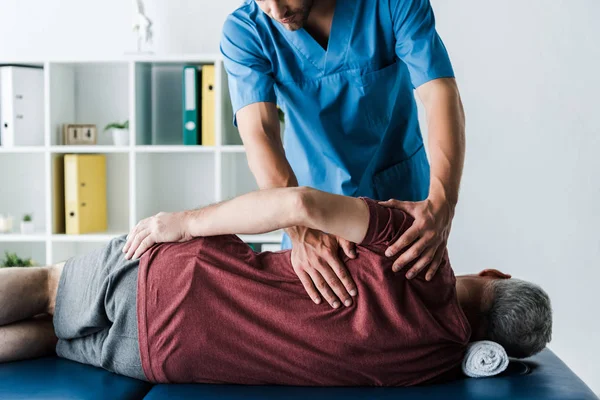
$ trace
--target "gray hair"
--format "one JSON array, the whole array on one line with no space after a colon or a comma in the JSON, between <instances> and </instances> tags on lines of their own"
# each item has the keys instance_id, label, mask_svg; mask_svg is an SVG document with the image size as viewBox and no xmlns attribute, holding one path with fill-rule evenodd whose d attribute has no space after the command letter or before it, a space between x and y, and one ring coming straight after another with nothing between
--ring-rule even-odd
<instances>
[{"instance_id":1,"label":"gray hair","mask_svg":"<svg viewBox=\"0 0 600 400\"><path fill-rule=\"evenodd\" d=\"M523 358L533 355L541 351L551 339L552 333L552 310L549 296L543 289L532 283L517 279L493 279L488 285L493 300L491 308L486 312L487 326L487 335L489 339L502 345L510 357Z\"/></svg>"}]
</instances>

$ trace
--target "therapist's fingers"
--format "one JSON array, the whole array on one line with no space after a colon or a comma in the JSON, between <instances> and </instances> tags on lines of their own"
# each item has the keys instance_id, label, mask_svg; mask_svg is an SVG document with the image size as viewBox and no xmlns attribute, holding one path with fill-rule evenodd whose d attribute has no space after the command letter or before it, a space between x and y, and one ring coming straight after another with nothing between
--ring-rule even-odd
<instances>
[{"instance_id":1,"label":"therapist's fingers","mask_svg":"<svg viewBox=\"0 0 600 400\"><path fill-rule=\"evenodd\" d=\"M402 253L394 263L392 267L394 272L398 272L404 267L416 259L426 250L427 246L427 241L425 238L421 238Z\"/></svg>"},{"instance_id":2,"label":"therapist's fingers","mask_svg":"<svg viewBox=\"0 0 600 400\"><path fill-rule=\"evenodd\" d=\"M317 269L311 268L307 271L310 276L315 286L320 293L323 297L332 307L337 308L335 305L337 303L339 308L340 303L338 299L329 285L326 280Z\"/></svg>"},{"instance_id":3,"label":"therapist's fingers","mask_svg":"<svg viewBox=\"0 0 600 400\"><path fill-rule=\"evenodd\" d=\"M349 275L339 260L335 258L328 259L322 259L319 271L331 289L338 298L332 303L330 303L335 309L342 305L349 306L353 303L349 292L338 276L338 274L346 280L348 279Z\"/></svg>"},{"instance_id":4,"label":"therapist's fingers","mask_svg":"<svg viewBox=\"0 0 600 400\"><path fill-rule=\"evenodd\" d=\"M406 274L406 279L412 279L418 275L422 270L431 265L436 253L437 247L428 247L416 260L412 268L410 268Z\"/></svg>"},{"instance_id":5,"label":"therapist's fingers","mask_svg":"<svg viewBox=\"0 0 600 400\"><path fill-rule=\"evenodd\" d=\"M300 269L301 270L296 271L298 276L304 287L306 291L311 298L316 304L320 304L322 300L320 295L314 284L312 279L310 275L305 271Z\"/></svg>"},{"instance_id":6,"label":"therapist's fingers","mask_svg":"<svg viewBox=\"0 0 600 400\"><path fill-rule=\"evenodd\" d=\"M438 248L432 262L431 263L426 275L426 280L429 281L433 278L441 266L443 257L446 251L446 243L442 243Z\"/></svg>"},{"instance_id":7,"label":"therapist's fingers","mask_svg":"<svg viewBox=\"0 0 600 400\"><path fill-rule=\"evenodd\" d=\"M351 296L355 296L357 293L357 288L349 272L342 261L335 255L326 260L334 275L327 275L331 277L331 281L328 280L329 284L334 283L337 285L331 287L336 293L339 299L341 299L344 305L349 306L352 304L352 300ZM325 276L326 280L327 276Z\"/></svg>"},{"instance_id":8,"label":"therapist's fingers","mask_svg":"<svg viewBox=\"0 0 600 400\"><path fill-rule=\"evenodd\" d=\"M131 257L137 249L142 241L150 234L150 231L146 229L139 231L134 237L128 250L125 256L126 259L130 259Z\"/></svg>"},{"instance_id":9,"label":"therapist's fingers","mask_svg":"<svg viewBox=\"0 0 600 400\"><path fill-rule=\"evenodd\" d=\"M414 222L411 227L404 232L396 242L391 245L386 249L385 254L388 257L392 257L399 253L402 250L414 242L420 237L421 231L421 227ZM401 267L405 265L400 265Z\"/></svg>"},{"instance_id":10,"label":"therapist's fingers","mask_svg":"<svg viewBox=\"0 0 600 400\"><path fill-rule=\"evenodd\" d=\"M340 246L348 257L352 259L356 258L356 245L353 243L342 238L338 238L338 242Z\"/></svg>"},{"instance_id":11,"label":"therapist's fingers","mask_svg":"<svg viewBox=\"0 0 600 400\"><path fill-rule=\"evenodd\" d=\"M395 199L390 199L386 201L380 201L379 204L389 208L395 208L402 209L405 204L403 203L406 203Z\"/></svg>"}]
</instances>

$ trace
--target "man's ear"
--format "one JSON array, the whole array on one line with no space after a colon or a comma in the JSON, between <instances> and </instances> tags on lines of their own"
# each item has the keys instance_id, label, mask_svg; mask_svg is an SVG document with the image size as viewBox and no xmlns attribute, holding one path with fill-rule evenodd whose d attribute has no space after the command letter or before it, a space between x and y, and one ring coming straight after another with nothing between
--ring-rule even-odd
<instances>
[{"instance_id":1,"label":"man's ear","mask_svg":"<svg viewBox=\"0 0 600 400\"><path fill-rule=\"evenodd\" d=\"M486 269L481 271L478 275L478 276L483 277L490 277L498 279L510 279L512 275L506 274L495 269Z\"/></svg>"}]
</instances>

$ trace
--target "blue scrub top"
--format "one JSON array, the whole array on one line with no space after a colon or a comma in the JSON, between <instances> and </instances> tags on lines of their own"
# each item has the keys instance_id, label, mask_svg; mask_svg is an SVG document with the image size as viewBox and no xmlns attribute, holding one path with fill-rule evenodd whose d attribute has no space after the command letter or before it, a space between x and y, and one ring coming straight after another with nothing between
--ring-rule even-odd
<instances>
[{"instance_id":1,"label":"blue scrub top","mask_svg":"<svg viewBox=\"0 0 600 400\"><path fill-rule=\"evenodd\" d=\"M391 199L418 201L427 198L429 187L429 167L421 135L413 89L433 79L455 76L445 46L435 30L434 15L428 0L337 0L327 51L304 29L292 32L263 13L254 0L248 0L228 17L223 28L221 48L227 73L234 114L243 107L256 102L272 102L280 105L286 116L284 143L287 158L297 177L299 183L333 193L384 200Z\"/></svg>"}]
</instances>

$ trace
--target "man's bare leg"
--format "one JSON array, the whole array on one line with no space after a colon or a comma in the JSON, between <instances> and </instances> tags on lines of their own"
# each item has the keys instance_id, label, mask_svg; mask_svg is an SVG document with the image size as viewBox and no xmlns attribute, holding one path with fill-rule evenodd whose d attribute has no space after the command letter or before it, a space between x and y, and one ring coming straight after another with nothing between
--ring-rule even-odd
<instances>
[{"instance_id":1,"label":"man's bare leg","mask_svg":"<svg viewBox=\"0 0 600 400\"><path fill-rule=\"evenodd\" d=\"M50 266L42 267L8 268L0 269L0 326L0 350L0 363L32 358L54 354L57 341L53 325L53 317L59 280L64 266L64 262Z\"/></svg>"},{"instance_id":2,"label":"man's bare leg","mask_svg":"<svg viewBox=\"0 0 600 400\"><path fill-rule=\"evenodd\" d=\"M53 315L59 279L65 262L56 265L41 267L17 267L0 269L0 326L6 325L33 317L40 314L48 314Z\"/></svg>"},{"instance_id":3,"label":"man's bare leg","mask_svg":"<svg viewBox=\"0 0 600 400\"><path fill-rule=\"evenodd\" d=\"M57 341L54 331L52 316L45 314L4 326L0 326L0 363L28 359L55 354L55 349Z\"/></svg>"}]
</instances>

